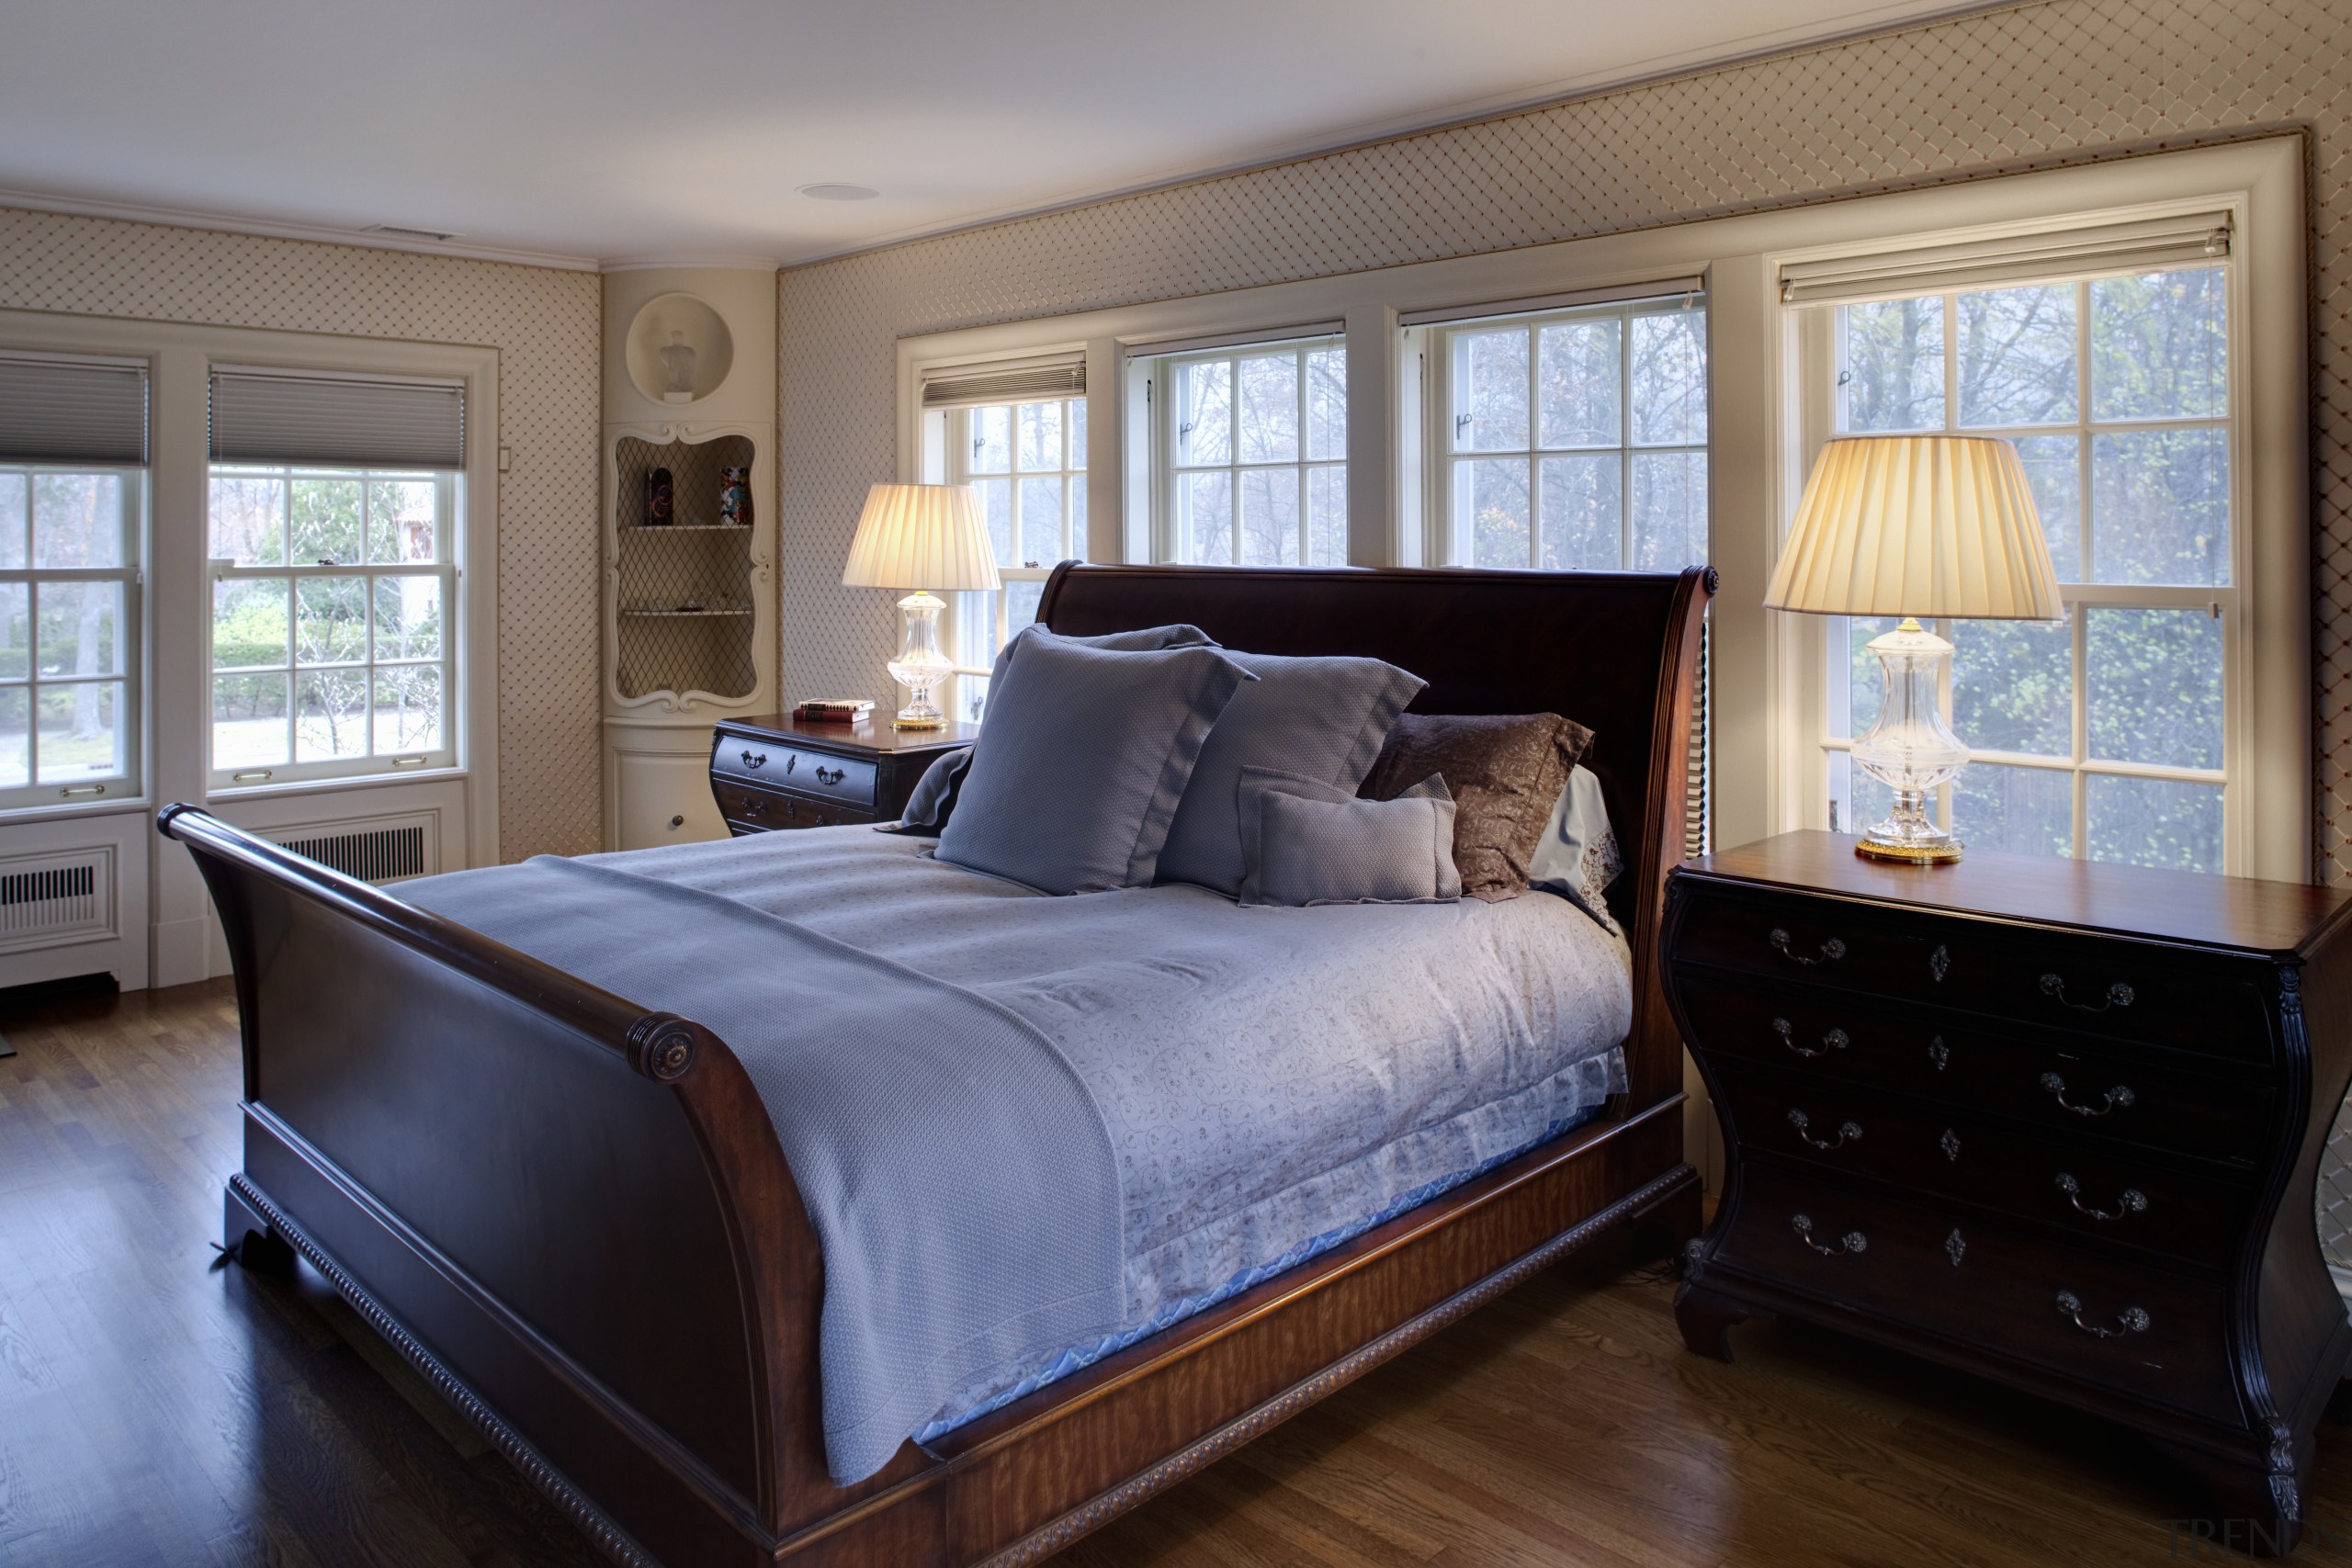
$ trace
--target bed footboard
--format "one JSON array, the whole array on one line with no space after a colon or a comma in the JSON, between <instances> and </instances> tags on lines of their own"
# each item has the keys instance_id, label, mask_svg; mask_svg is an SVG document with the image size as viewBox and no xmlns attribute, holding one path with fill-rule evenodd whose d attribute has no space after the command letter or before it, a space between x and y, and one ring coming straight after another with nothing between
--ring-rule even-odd
<instances>
[{"instance_id":1,"label":"bed footboard","mask_svg":"<svg viewBox=\"0 0 2352 1568\"><path fill-rule=\"evenodd\" d=\"M210 888L234 962L243 1045L244 1166L230 1183L224 1243L235 1247L258 1231L308 1256L388 1337L617 1556L688 1563L770 1562L778 1535L855 1499L825 1477L812 1377L822 1275L819 1249L764 1109L728 1045L695 1022L643 1009L187 807L172 807L158 827L190 848Z\"/></svg>"}]
</instances>

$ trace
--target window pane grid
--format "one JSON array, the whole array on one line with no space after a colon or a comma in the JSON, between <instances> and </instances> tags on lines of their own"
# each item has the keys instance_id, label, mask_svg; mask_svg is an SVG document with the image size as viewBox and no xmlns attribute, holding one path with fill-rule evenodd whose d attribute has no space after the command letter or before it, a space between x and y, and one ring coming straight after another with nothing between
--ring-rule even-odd
<instances>
[{"instance_id":1,"label":"window pane grid","mask_svg":"<svg viewBox=\"0 0 2352 1568\"><path fill-rule=\"evenodd\" d=\"M2027 687L2049 683L2049 657L2064 657L2067 691L2064 753L1996 744L1972 748L1972 770L1939 792L1939 818L1951 827L1959 795L1963 836L1990 829L2002 847L2222 871L2221 808L2228 780L2225 700L2238 600L2233 574L2229 457L2234 402L2229 381L2221 265L1844 306L1835 313L1840 431L1962 431L2018 441L2047 532L2068 618L2062 648L1973 678L2001 690L2011 719ZM1876 707L1849 693L1877 682L1860 645L1880 627L1831 620L1829 737L1833 813L1843 805L1849 831L1883 814L1868 797L1884 793L1849 765L1848 739ZM1969 662L1968 633L1944 621L1935 629L1960 646L1958 664ZM1959 725L1963 739L1984 739L1988 718L1978 714ZM2025 780L2038 780L2029 818L2014 819ZM1940 360L1940 377L1921 375L1929 352Z\"/></svg>"},{"instance_id":2,"label":"window pane grid","mask_svg":"<svg viewBox=\"0 0 2352 1568\"><path fill-rule=\"evenodd\" d=\"M118 786L136 777L140 545L137 520L143 486L143 469L121 468L19 464L0 468L0 808L66 804L77 798L128 795Z\"/></svg>"},{"instance_id":3,"label":"window pane grid","mask_svg":"<svg viewBox=\"0 0 2352 1568\"><path fill-rule=\"evenodd\" d=\"M1084 556L1087 524L1086 401L1078 398L1016 404L987 405L946 410L945 482L972 484L979 489L1003 589L995 592L969 591L954 593L946 644L956 667L957 716L977 721L985 704L989 669L1001 643L1031 620L1044 582L1057 561Z\"/></svg>"},{"instance_id":4,"label":"window pane grid","mask_svg":"<svg viewBox=\"0 0 2352 1568\"><path fill-rule=\"evenodd\" d=\"M1437 353L1445 371L1444 558L1453 563L1553 570L1671 570L1705 559L1707 436L1704 307L1690 301L1662 310L1634 302L1461 326L1442 333Z\"/></svg>"},{"instance_id":5,"label":"window pane grid","mask_svg":"<svg viewBox=\"0 0 2352 1568\"><path fill-rule=\"evenodd\" d=\"M1156 378L1168 400L1161 494L1168 524L1161 558L1188 564L1332 565L1346 563L1346 348L1332 340L1174 357L1159 367Z\"/></svg>"},{"instance_id":6,"label":"window pane grid","mask_svg":"<svg viewBox=\"0 0 2352 1568\"><path fill-rule=\"evenodd\" d=\"M291 778L345 776L455 761L448 706L457 573L449 547L455 484L439 475L394 471L216 465L212 471L211 536L215 567L212 659L212 764L217 783L253 784Z\"/></svg>"}]
</instances>

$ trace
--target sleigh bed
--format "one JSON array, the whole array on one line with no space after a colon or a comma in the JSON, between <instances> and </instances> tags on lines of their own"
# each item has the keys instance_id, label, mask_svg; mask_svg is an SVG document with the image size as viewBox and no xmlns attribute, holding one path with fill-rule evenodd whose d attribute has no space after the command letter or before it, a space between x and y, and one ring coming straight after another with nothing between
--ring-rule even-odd
<instances>
[{"instance_id":1,"label":"sleigh bed","mask_svg":"<svg viewBox=\"0 0 2352 1568\"><path fill-rule=\"evenodd\" d=\"M1046 586L1039 620L1080 637L1189 621L1227 647L1269 654L1346 653L1381 658L1425 678L1417 713L1569 715L1599 737L1590 756L1628 864L1610 896L1631 951L1631 1025L1621 1046L1625 1087L1600 1114L1344 1242L948 1430L905 1442L878 1473L843 1486L828 1473L819 1366L823 1254L767 1108L729 1043L679 1011L653 1011L181 805L162 813L160 829L190 848L209 885L234 964L244 1047L245 1164L229 1182L224 1240L250 1262L300 1253L616 1561L687 1565L1012 1565L1042 1560L1553 1262L1637 1222L1672 1237L1697 1232L1697 1177L1681 1152L1681 1048L1661 991L1656 942L1665 875L1682 856L1691 695L1710 571L1664 575L1061 567Z\"/></svg>"}]
</instances>

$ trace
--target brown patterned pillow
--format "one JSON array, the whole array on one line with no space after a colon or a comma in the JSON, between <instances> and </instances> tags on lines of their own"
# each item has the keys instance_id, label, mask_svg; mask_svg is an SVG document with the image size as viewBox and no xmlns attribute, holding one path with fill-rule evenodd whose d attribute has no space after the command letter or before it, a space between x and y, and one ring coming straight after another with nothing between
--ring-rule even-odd
<instances>
[{"instance_id":1,"label":"brown patterned pillow","mask_svg":"<svg viewBox=\"0 0 2352 1568\"><path fill-rule=\"evenodd\" d=\"M1456 804L1453 852L1464 896L1489 901L1508 900L1527 890L1532 859L1569 773L1592 740L1590 730L1555 714L1502 716L1406 715L1398 718L1358 795L1385 800L1434 773L1442 775Z\"/></svg>"}]
</instances>

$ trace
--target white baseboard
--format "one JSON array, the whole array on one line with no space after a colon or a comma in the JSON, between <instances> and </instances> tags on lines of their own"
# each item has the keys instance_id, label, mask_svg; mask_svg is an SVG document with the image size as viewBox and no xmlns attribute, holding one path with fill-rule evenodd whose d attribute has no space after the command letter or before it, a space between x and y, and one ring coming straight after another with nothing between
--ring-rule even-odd
<instances>
[{"instance_id":1,"label":"white baseboard","mask_svg":"<svg viewBox=\"0 0 2352 1568\"><path fill-rule=\"evenodd\" d=\"M210 963L212 919L200 918L156 923L151 928L153 946L153 984L159 987L192 983L209 978L212 973Z\"/></svg>"}]
</instances>

